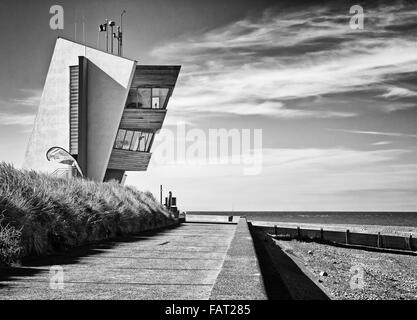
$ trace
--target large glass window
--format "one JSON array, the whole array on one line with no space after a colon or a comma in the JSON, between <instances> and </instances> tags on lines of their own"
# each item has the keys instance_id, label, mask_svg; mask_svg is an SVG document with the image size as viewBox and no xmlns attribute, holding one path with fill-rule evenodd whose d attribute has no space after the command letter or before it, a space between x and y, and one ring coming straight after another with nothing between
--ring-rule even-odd
<instances>
[{"instance_id":1,"label":"large glass window","mask_svg":"<svg viewBox=\"0 0 417 320\"><path fill-rule=\"evenodd\" d=\"M138 150L139 144L139 142L141 138L141 132L135 131L133 137L131 146L131 150Z\"/></svg>"},{"instance_id":2,"label":"large glass window","mask_svg":"<svg viewBox=\"0 0 417 320\"><path fill-rule=\"evenodd\" d=\"M126 104L126 108L149 108L160 109L164 108L169 92L169 88L130 88Z\"/></svg>"},{"instance_id":3,"label":"large glass window","mask_svg":"<svg viewBox=\"0 0 417 320\"><path fill-rule=\"evenodd\" d=\"M132 131L127 131L124 139L122 149L127 150L131 149L130 148L130 147L132 140L134 132Z\"/></svg>"},{"instance_id":4,"label":"large glass window","mask_svg":"<svg viewBox=\"0 0 417 320\"><path fill-rule=\"evenodd\" d=\"M114 148L119 149L144 152L149 152L152 140L154 133L152 132L135 131L131 130L119 129L114 146Z\"/></svg>"},{"instance_id":5,"label":"large glass window","mask_svg":"<svg viewBox=\"0 0 417 320\"><path fill-rule=\"evenodd\" d=\"M116 138L115 145L114 147L118 149L122 149L123 145L124 138L126 133L126 130L122 129L119 129Z\"/></svg>"},{"instance_id":6,"label":"large glass window","mask_svg":"<svg viewBox=\"0 0 417 320\"><path fill-rule=\"evenodd\" d=\"M151 108L151 88L139 88L137 89L138 95L138 108Z\"/></svg>"},{"instance_id":7,"label":"large glass window","mask_svg":"<svg viewBox=\"0 0 417 320\"><path fill-rule=\"evenodd\" d=\"M164 108L164 106L166 99L168 95L169 89L167 88L152 88L152 108L158 109L160 108Z\"/></svg>"},{"instance_id":8,"label":"large glass window","mask_svg":"<svg viewBox=\"0 0 417 320\"><path fill-rule=\"evenodd\" d=\"M147 138L146 136L145 147L146 150L150 150L152 140L154 133L148 133Z\"/></svg>"},{"instance_id":9,"label":"large glass window","mask_svg":"<svg viewBox=\"0 0 417 320\"><path fill-rule=\"evenodd\" d=\"M129 91L126 104L126 108L137 108L137 103L138 99L137 94L137 88L131 88Z\"/></svg>"}]
</instances>

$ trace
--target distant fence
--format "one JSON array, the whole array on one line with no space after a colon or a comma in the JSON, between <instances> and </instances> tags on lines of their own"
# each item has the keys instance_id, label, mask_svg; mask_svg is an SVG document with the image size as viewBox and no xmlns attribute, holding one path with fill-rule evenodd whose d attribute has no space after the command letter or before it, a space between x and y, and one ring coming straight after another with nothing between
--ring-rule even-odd
<instances>
[{"instance_id":1,"label":"distant fence","mask_svg":"<svg viewBox=\"0 0 417 320\"><path fill-rule=\"evenodd\" d=\"M316 229L292 228L273 226L275 227L260 226L256 226L271 235L280 236L285 236L301 240L309 239L310 240L316 240L326 242L333 242L341 244L362 246L389 249L413 251L417 251L417 238L413 238L411 235L407 237L402 236L384 235L379 234L356 233L350 232L349 230L343 231L333 231L321 229L319 230Z\"/></svg>"}]
</instances>

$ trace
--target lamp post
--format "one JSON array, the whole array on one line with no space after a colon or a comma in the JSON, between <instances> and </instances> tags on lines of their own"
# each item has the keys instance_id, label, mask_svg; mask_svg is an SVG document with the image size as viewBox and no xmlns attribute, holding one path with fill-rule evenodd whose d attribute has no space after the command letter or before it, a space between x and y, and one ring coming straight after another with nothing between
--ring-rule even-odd
<instances>
[{"instance_id":1,"label":"lamp post","mask_svg":"<svg viewBox=\"0 0 417 320\"><path fill-rule=\"evenodd\" d=\"M120 26L117 26L117 31L114 35L114 36L117 40L117 53L120 57L120 38L121 34L120 30Z\"/></svg>"},{"instance_id":2,"label":"lamp post","mask_svg":"<svg viewBox=\"0 0 417 320\"><path fill-rule=\"evenodd\" d=\"M108 19L105 20L106 22L105 26L106 24L106 52L108 52Z\"/></svg>"},{"instance_id":3,"label":"lamp post","mask_svg":"<svg viewBox=\"0 0 417 320\"><path fill-rule=\"evenodd\" d=\"M111 28L111 52L113 55L113 27L115 26L115 22L113 21L109 21L109 25Z\"/></svg>"}]
</instances>

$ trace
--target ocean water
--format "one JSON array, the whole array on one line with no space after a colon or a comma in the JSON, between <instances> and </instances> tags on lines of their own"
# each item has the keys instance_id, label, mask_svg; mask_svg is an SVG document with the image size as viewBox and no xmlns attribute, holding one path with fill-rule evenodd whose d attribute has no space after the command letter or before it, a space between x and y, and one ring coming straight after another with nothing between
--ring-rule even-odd
<instances>
[{"instance_id":1,"label":"ocean water","mask_svg":"<svg viewBox=\"0 0 417 320\"><path fill-rule=\"evenodd\" d=\"M223 211L188 211L187 214L221 215L235 215L246 216L248 219L261 221L282 222L315 223L338 224L378 225L391 226L408 226L417 227L417 212L283 212L279 211L271 212L255 212Z\"/></svg>"}]
</instances>

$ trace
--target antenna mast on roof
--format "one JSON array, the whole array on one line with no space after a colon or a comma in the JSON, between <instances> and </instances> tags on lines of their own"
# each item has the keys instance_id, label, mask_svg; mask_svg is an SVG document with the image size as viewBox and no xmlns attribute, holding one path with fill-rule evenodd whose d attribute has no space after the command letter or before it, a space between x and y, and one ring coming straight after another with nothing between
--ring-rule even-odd
<instances>
[{"instance_id":1,"label":"antenna mast on roof","mask_svg":"<svg viewBox=\"0 0 417 320\"><path fill-rule=\"evenodd\" d=\"M126 10L123 10L121 14L121 24L120 31L118 39L119 43L119 55L122 56L123 54L122 44L124 43L122 42L123 36L123 16L126 12Z\"/></svg>"},{"instance_id":2,"label":"antenna mast on roof","mask_svg":"<svg viewBox=\"0 0 417 320\"><path fill-rule=\"evenodd\" d=\"M113 55L113 39L114 37L117 41L117 53L120 57L122 54L122 48L123 26L123 16L126 12L126 10L123 10L121 14L121 27L117 26L113 20L106 19L104 24L100 24L99 26L98 45L99 47L100 32L105 31L106 33L106 52L109 52L109 43L108 34L109 32L108 27L111 27L110 42L111 52ZM113 27L116 26L116 31L117 32L113 32Z\"/></svg>"},{"instance_id":3,"label":"antenna mast on roof","mask_svg":"<svg viewBox=\"0 0 417 320\"><path fill-rule=\"evenodd\" d=\"M83 37L84 51L85 56L86 54L86 42L85 27L85 20L84 13L82 19L82 25Z\"/></svg>"},{"instance_id":4,"label":"antenna mast on roof","mask_svg":"<svg viewBox=\"0 0 417 320\"><path fill-rule=\"evenodd\" d=\"M113 32L113 27L115 26L115 22L111 20L110 22L109 20L109 25L111 28L111 52L113 55L113 37L115 37L115 34Z\"/></svg>"}]
</instances>

